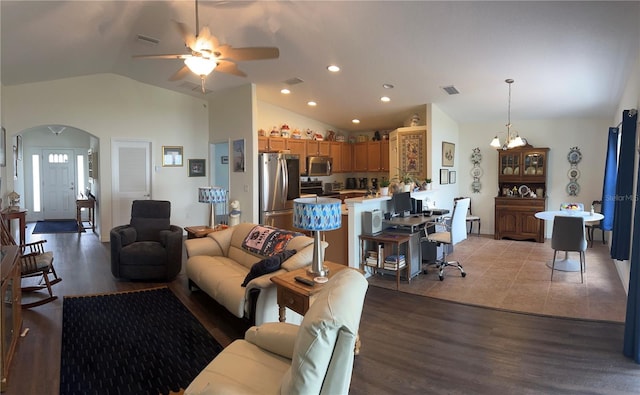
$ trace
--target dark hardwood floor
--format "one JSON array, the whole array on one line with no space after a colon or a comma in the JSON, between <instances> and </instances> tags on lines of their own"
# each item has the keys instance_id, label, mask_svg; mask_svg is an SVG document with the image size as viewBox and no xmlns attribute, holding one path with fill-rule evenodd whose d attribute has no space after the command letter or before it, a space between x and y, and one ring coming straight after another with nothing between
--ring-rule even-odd
<instances>
[{"instance_id":1,"label":"dark hardwood floor","mask_svg":"<svg viewBox=\"0 0 640 395\"><path fill-rule=\"evenodd\" d=\"M355 362L351 388L351 394L389 394L426 393L465 394L474 393L509 393L636 394L640 388L640 366L621 355L623 325L618 323L547 317L514 313L460 304L371 286L367 292L360 330L362 349ZM27 231L29 240L48 239L48 248L54 251L56 271L64 280L53 288L59 299L49 304L23 311L23 328L30 328L29 334L20 339L10 370L7 395L58 394L61 338L62 296L114 292L155 287L165 284L119 281L110 274L109 245L100 243L94 234L30 235L34 224L29 224ZM189 292L186 279L182 272L169 286L221 344L226 345L243 334L247 326L200 292Z\"/></svg>"}]
</instances>

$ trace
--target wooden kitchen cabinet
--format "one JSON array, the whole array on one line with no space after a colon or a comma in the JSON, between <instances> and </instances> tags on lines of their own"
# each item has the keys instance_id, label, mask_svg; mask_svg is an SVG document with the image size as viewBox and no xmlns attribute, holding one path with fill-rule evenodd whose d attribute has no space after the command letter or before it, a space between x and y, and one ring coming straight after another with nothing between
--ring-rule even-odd
<instances>
[{"instance_id":1,"label":"wooden kitchen cabinet","mask_svg":"<svg viewBox=\"0 0 640 395\"><path fill-rule=\"evenodd\" d=\"M286 149L286 139L281 137L272 137L258 136L258 152L278 152Z\"/></svg>"},{"instance_id":2,"label":"wooden kitchen cabinet","mask_svg":"<svg viewBox=\"0 0 640 395\"><path fill-rule=\"evenodd\" d=\"M353 145L353 162L352 171L359 171L364 172L368 170L368 142L359 142L354 144Z\"/></svg>"},{"instance_id":3,"label":"wooden kitchen cabinet","mask_svg":"<svg viewBox=\"0 0 640 395\"><path fill-rule=\"evenodd\" d=\"M323 232L324 239L329 244L325 251L324 259L330 261L342 264L348 266L348 218L346 214L342 214L342 223L340 228L336 230L328 231Z\"/></svg>"},{"instance_id":4,"label":"wooden kitchen cabinet","mask_svg":"<svg viewBox=\"0 0 640 395\"><path fill-rule=\"evenodd\" d=\"M305 140L307 145L306 151L308 156L330 156L330 141Z\"/></svg>"},{"instance_id":5,"label":"wooden kitchen cabinet","mask_svg":"<svg viewBox=\"0 0 640 395\"><path fill-rule=\"evenodd\" d=\"M306 174L307 170L306 169L306 156L307 158L306 144L305 140L288 138L285 143L288 150L293 154L298 154L300 162L300 170L301 174Z\"/></svg>"},{"instance_id":6,"label":"wooden kitchen cabinet","mask_svg":"<svg viewBox=\"0 0 640 395\"><path fill-rule=\"evenodd\" d=\"M367 141L367 171L374 172L389 171L389 140L383 140L379 141Z\"/></svg>"},{"instance_id":7,"label":"wooden kitchen cabinet","mask_svg":"<svg viewBox=\"0 0 640 395\"><path fill-rule=\"evenodd\" d=\"M353 172L353 144L349 143L342 143L342 161L341 159L342 172Z\"/></svg>"},{"instance_id":8,"label":"wooden kitchen cabinet","mask_svg":"<svg viewBox=\"0 0 640 395\"><path fill-rule=\"evenodd\" d=\"M336 142L334 141L329 143L330 151L329 155L332 159L332 172L337 173L343 172L342 159L342 149L345 143L341 142Z\"/></svg>"},{"instance_id":9,"label":"wooden kitchen cabinet","mask_svg":"<svg viewBox=\"0 0 640 395\"><path fill-rule=\"evenodd\" d=\"M498 195L495 199L495 228L494 239L506 238L518 240L534 240L540 243L544 242L544 222L533 215L537 212L546 210L546 182L548 169L547 160L548 148L536 148L529 145L522 147L499 151L498 166ZM536 197L532 197L535 193Z\"/></svg>"}]
</instances>

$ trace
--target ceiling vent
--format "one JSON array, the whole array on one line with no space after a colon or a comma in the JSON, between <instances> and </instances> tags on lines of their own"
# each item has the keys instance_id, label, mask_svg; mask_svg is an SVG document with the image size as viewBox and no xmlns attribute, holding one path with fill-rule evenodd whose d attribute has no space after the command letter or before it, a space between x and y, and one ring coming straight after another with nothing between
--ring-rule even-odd
<instances>
[{"instance_id":1,"label":"ceiling vent","mask_svg":"<svg viewBox=\"0 0 640 395\"><path fill-rule=\"evenodd\" d=\"M448 86L445 86L441 88L448 94L451 95L459 94L460 93L456 87L452 85Z\"/></svg>"},{"instance_id":2,"label":"ceiling vent","mask_svg":"<svg viewBox=\"0 0 640 395\"><path fill-rule=\"evenodd\" d=\"M155 46L157 46L160 42L160 40L158 39L147 36L138 33L137 38L138 42L140 42L146 45Z\"/></svg>"},{"instance_id":3,"label":"ceiling vent","mask_svg":"<svg viewBox=\"0 0 640 395\"><path fill-rule=\"evenodd\" d=\"M297 77L294 77L290 79L284 81L284 83L291 86L294 85L304 82L303 80Z\"/></svg>"}]
</instances>

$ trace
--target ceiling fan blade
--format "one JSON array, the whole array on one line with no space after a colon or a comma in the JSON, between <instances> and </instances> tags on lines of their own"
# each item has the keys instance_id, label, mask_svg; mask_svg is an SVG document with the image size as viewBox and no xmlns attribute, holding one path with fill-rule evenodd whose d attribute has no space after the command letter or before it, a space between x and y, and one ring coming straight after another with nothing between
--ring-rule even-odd
<instances>
[{"instance_id":1,"label":"ceiling fan blade","mask_svg":"<svg viewBox=\"0 0 640 395\"><path fill-rule=\"evenodd\" d=\"M185 59L193 56L190 54L159 54L157 55L134 55L133 58L138 59Z\"/></svg>"},{"instance_id":2,"label":"ceiling fan blade","mask_svg":"<svg viewBox=\"0 0 640 395\"><path fill-rule=\"evenodd\" d=\"M196 42L196 37L190 32L188 27L184 23L178 22L174 20L175 21L173 21L180 33L186 46L191 49L192 48L193 48Z\"/></svg>"},{"instance_id":3,"label":"ceiling fan blade","mask_svg":"<svg viewBox=\"0 0 640 395\"><path fill-rule=\"evenodd\" d=\"M172 75L169 79L169 81L176 81L184 78L185 77L190 73L190 69L185 65L184 66Z\"/></svg>"},{"instance_id":4,"label":"ceiling fan blade","mask_svg":"<svg viewBox=\"0 0 640 395\"><path fill-rule=\"evenodd\" d=\"M223 58L230 59L237 61L259 60L264 59L274 59L279 57L279 49L276 47L256 47L234 48L228 45L224 45L220 47L224 52Z\"/></svg>"},{"instance_id":5,"label":"ceiling fan blade","mask_svg":"<svg viewBox=\"0 0 640 395\"><path fill-rule=\"evenodd\" d=\"M226 73L242 77L246 77L248 75L242 71L238 69L236 64L232 62L228 61L221 60L217 62L217 67L213 70L216 71Z\"/></svg>"}]
</instances>

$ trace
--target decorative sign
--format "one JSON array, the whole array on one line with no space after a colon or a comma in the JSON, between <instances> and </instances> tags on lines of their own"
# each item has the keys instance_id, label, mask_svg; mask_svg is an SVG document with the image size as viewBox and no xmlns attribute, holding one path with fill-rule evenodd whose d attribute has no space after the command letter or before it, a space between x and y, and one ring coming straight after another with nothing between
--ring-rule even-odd
<instances>
[{"instance_id":1,"label":"decorative sign","mask_svg":"<svg viewBox=\"0 0 640 395\"><path fill-rule=\"evenodd\" d=\"M480 193L481 185L480 178L483 174L483 169L479 166L482 159L482 155L478 146L472 150L471 160L473 167L470 172L473 179L471 186L473 193Z\"/></svg>"}]
</instances>

